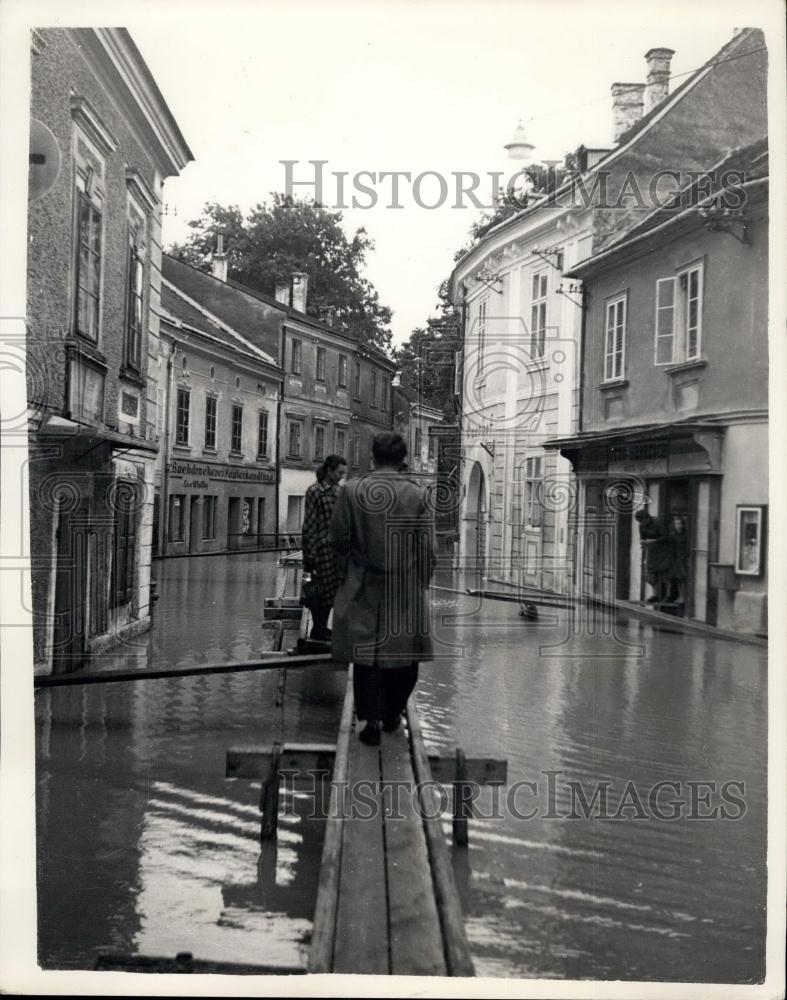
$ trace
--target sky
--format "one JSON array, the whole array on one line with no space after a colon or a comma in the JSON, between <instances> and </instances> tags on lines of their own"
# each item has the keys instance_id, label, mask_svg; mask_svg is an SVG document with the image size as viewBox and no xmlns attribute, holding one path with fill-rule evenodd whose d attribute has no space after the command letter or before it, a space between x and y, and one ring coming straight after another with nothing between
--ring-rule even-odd
<instances>
[{"instance_id":1,"label":"sky","mask_svg":"<svg viewBox=\"0 0 787 1000\"><path fill-rule=\"evenodd\" d=\"M718 0L676 4L645 2L618 4L435 0L326 3L234 0L183 3L171 1L154 5L144 2L125 9L125 22L153 73L196 159L165 187L165 244L183 239L206 201L237 204L244 210L285 187L283 160L295 160L294 179L314 179L309 160L324 160L327 180L333 171L410 171L436 171L446 178L450 195L439 208L419 207L410 184L402 182L399 209L390 208L391 181L378 183L378 205L344 211L345 231L364 226L376 245L368 260L367 275L393 313L394 343L401 342L434 311L437 287L452 269L454 252L465 243L470 225L481 213L471 203L455 208L455 173L503 171L506 178L517 169L502 148L520 119L526 125L536 160L559 159L579 145L610 146L612 126L610 86L613 82L645 82L645 51L658 45L674 49L673 75L696 69L732 37L734 27L757 23L756 12L772 9L773 3L727 4ZM426 206L440 200L438 181L428 177L419 191ZM335 183L325 183L325 202L336 203ZM478 188L488 202L491 181Z\"/></svg>"}]
</instances>

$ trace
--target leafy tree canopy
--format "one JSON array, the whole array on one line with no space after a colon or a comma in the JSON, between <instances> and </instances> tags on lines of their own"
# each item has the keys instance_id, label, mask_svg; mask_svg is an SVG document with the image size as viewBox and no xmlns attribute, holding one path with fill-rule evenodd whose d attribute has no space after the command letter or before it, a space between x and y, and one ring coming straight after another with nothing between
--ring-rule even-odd
<instances>
[{"instance_id":1,"label":"leafy tree canopy","mask_svg":"<svg viewBox=\"0 0 787 1000\"><path fill-rule=\"evenodd\" d=\"M374 249L373 241L361 227L348 239L342 227L342 215L310 200L302 200L274 192L270 201L258 204L244 216L238 206L206 203L200 218L188 223L192 231L186 241L170 248L172 255L204 271L210 271L218 231L223 231L229 278L265 294L274 295L277 282L290 282L294 272L304 271L309 277L307 313L319 318L321 307L335 307L336 324L341 324L362 343L370 343L384 349L391 348L391 310L380 303L376 289L362 274L368 253Z\"/></svg>"}]
</instances>

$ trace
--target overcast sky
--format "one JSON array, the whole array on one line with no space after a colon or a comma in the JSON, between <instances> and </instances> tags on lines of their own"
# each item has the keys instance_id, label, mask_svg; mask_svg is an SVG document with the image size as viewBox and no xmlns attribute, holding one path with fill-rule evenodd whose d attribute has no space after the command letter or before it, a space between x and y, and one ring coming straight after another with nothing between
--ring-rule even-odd
<instances>
[{"instance_id":1,"label":"overcast sky","mask_svg":"<svg viewBox=\"0 0 787 1000\"><path fill-rule=\"evenodd\" d=\"M285 186L282 159L301 161L295 179L312 177L311 159L327 160L326 175L333 171L438 171L448 178L456 171L513 171L502 147L521 118L536 148L534 157L557 159L580 144L609 146L612 128L610 83L645 80L645 52L656 45L674 48L673 74L682 74L699 66L730 38L736 25L757 24L758 3L726 4L717 0L675 4L643 2L618 4L434 0L352 3L251 2L244 0L184 4L171 2L129 8L125 21L157 80L196 158L180 177L166 182L165 242L182 239L206 200L238 204L245 209ZM443 207L429 211L415 204L410 185L402 185L401 210L388 209L390 180L379 186L380 204L344 213L347 232L364 225L377 246L368 263L368 275L393 313L394 341L401 341L433 311L438 283L451 272L453 253L463 242L478 209L453 207L453 196ZM422 200L431 203L440 195L435 181L422 187Z\"/></svg>"}]
</instances>

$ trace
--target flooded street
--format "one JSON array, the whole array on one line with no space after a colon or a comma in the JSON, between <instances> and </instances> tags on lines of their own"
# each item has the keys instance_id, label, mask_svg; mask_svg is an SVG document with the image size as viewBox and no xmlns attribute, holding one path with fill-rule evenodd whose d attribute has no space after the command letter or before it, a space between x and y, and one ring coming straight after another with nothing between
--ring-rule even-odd
<instances>
[{"instance_id":1,"label":"flooded street","mask_svg":"<svg viewBox=\"0 0 787 1000\"><path fill-rule=\"evenodd\" d=\"M620 616L606 636L599 622L575 621L573 611L542 611L539 622L523 622L515 604L486 601L436 587L433 592L436 634L443 656L422 668L417 696L425 737L435 749L507 759L508 786L483 790L467 850L453 853L477 975L519 977L749 982L763 975L765 928L766 649L666 631ZM92 968L98 954L166 956L189 950L196 959L296 969L305 965L320 862L323 822L309 818L310 801L295 795L282 802L278 847L259 853L259 782L225 779L225 752L231 745L284 740L333 742L346 675L315 669L289 673L279 733L273 712L279 671L42 690L36 696L40 963L46 968ZM262 599L276 592L276 557L253 555L166 560L157 564L160 594L153 631L101 663L180 666L254 657L262 646ZM577 816L577 786L589 801L602 782L607 782L609 819ZM648 797L658 782L666 782L655 800Z\"/></svg>"}]
</instances>

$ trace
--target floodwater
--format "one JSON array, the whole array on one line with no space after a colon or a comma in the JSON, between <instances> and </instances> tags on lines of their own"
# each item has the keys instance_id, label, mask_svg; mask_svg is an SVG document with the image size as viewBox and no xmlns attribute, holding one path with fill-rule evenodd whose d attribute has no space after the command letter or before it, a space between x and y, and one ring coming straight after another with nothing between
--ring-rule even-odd
<instances>
[{"instance_id":1,"label":"floodwater","mask_svg":"<svg viewBox=\"0 0 787 1000\"><path fill-rule=\"evenodd\" d=\"M481 792L467 850L454 850L454 864L477 974L500 977L754 982L764 974L766 864L766 651L760 647L664 631L626 617L586 619L588 612L543 610L537 622L523 622L515 604L487 601L435 587L433 598L439 659L423 668L417 696L426 741L438 751L507 759L508 785ZM311 799L288 790L281 804L278 847L259 849L259 781L224 778L227 748L275 740L332 742L338 721L345 675L315 669L289 673L281 707L276 707L278 672L47 689L36 694L39 909L39 961L46 968L92 968L98 955L169 957L187 950L200 960L294 969L306 964L324 824L310 816ZM153 631L101 663L180 666L254 657L263 645L261 601L277 590L275 557L252 555L168 560L158 564L161 592Z\"/></svg>"}]
</instances>

